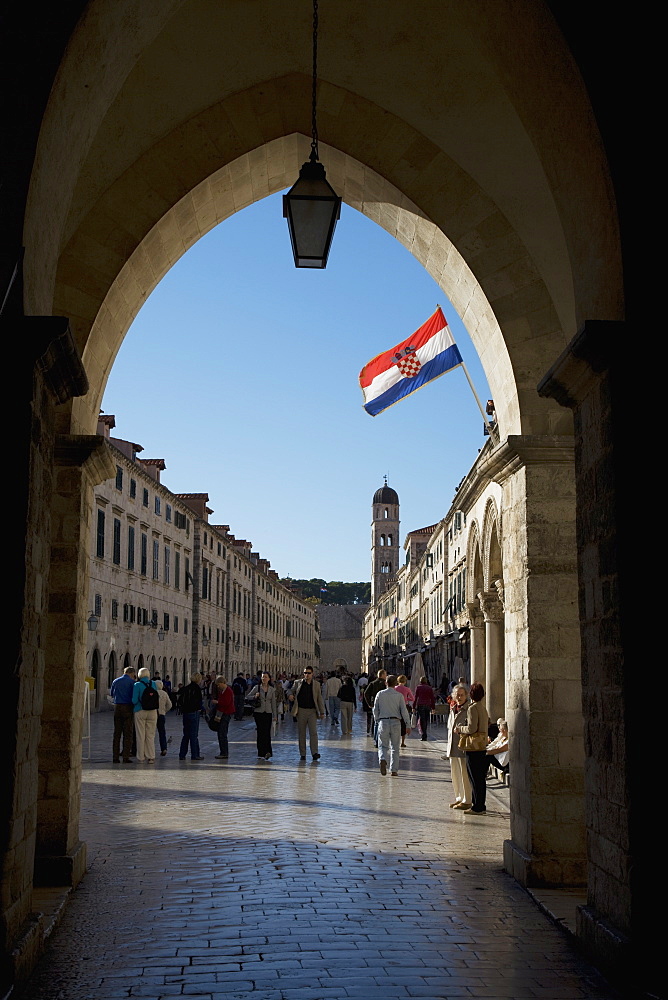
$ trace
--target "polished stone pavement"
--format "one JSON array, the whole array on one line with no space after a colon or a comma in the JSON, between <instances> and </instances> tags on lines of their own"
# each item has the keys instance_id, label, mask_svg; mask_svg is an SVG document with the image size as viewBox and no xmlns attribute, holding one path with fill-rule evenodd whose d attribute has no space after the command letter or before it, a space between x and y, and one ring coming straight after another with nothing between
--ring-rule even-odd
<instances>
[{"instance_id":1,"label":"polished stone pavement","mask_svg":"<svg viewBox=\"0 0 668 1000\"><path fill-rule=\"evenodd\" d=\"M320 725L322 760L299 762L293 722L288 717L278 730L272 764L256 761L253 720L232 723L230 760L216 761L216 736L202 727L202 762L179 762L180 719L169 713L166 727L173 738L167 756L150 765L111 764L111 712L93 716L89 759L84 762L82 834L89 848L89 871L69 903L25 995L32 1000L120 1000L127 997L164 998L183 996L209 1000L341 1000L348 998L544 998L548 1000L619 997L516 883L502 871L502 840L508 836L509 820L504 792L490 794L487 817L468 816L448 808L452 787L436 738L426 744L412 737L401 758L399 778L381 777L372 741L365 736L363 715L356 716L353 736L344 737L325 722Z\"/></svg>"}]
</instances>

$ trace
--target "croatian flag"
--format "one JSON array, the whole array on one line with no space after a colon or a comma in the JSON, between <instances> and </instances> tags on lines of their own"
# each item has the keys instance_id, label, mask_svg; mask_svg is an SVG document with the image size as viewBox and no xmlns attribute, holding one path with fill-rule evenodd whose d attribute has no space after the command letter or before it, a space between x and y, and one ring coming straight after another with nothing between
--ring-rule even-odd
<instances>
[{"instance_id":1,"label":"croatian flag","mask_svg":"<svg viewBox=\"0 0 668 1000\"><path fill-rule=\"evenodd\" d=\"M364 397L364 409L373 417L429 382L458 366L463 360L451 335L445 318L439 306L435 313L413 334L395 347L380 354L370 361L360 372L359 379Z\"/></svg>"}]
</instances>

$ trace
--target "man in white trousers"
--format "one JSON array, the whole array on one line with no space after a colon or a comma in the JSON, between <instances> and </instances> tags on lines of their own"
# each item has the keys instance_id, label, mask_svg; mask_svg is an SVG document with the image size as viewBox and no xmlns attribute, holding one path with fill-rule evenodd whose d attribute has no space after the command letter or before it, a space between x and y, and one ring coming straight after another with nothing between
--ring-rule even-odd
<instances>
[{"instance_id":1,"label":"man in white trousers","mask_svg":"<svg viewBox=\"0 0 668 1000\"><path fill-rule=\"evenodd\" d=\"M377 693L373 705L373 717L378 726L378 751L380 772L384 777L387 773L388 757L391 776L398 776L398 760L400 751L401 735L401 719L405 722L407 736L410 732L410 718L403 695L396 690L397 676L392 674L387 677L386 682L387 687Z\"/></svg>"}]
</instances>

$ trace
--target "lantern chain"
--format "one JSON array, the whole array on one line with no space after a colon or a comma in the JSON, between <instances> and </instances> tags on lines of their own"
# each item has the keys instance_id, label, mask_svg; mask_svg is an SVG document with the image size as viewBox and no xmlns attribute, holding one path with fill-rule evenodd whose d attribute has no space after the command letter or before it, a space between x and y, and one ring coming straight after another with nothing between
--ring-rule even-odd
<instances>
[{"instance_id":1,"label":"lantern chain","mask_svg":"<svg viewBox=\"0 0 668 1000\"><path fill-rule=\"evenodd\" d=\"M317 54L318 32L318 0L313 0L313 55L312 78L312 136L310 160L315 162L319 160L317 123L316 114L317 82Z\"/></svg>"}]
</instances>

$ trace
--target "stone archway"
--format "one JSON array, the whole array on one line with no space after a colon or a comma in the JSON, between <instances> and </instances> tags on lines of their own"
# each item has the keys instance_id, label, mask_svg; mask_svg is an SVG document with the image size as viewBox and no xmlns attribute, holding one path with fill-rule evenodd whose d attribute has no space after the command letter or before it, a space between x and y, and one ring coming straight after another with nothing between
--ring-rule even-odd
<instances>
[{"instance_id":1,"label":"stone archway","mask_svg":"<svg viewBox=\"0 0 668 1000\"><path fill-rule=\"evenodd\" d=\"M573 472L570 413L536 393L536 384L585 320L622 318L620 253L610 180L584 85L546 4L521 5L521 9L455 1L434 7L428 31L416 30L411 6L398 1L370 31L371 9L343 0L331 25L329 66L324 56L319 102L323 160L347 201L394 234L437 279L465 320L494 390L501 440L481 471L502 488L503 538L512 540L503 575L507 653L518 669L509 696L530 775L514 804L514 832L505 863L522 882L575 883L583 880L582 827L565 830L541 760L531 758L546 670L552 685L580 683L576 613ZM88 497L96 478L110 475L104 449L90 436L104 384L122 337L141 303L168 267L203 233L235 210L291 182L304 155L309 124L307 55L286 36L286 21L308 33L307 12L262 0L253 5L221 5L204 16L204 0L134 3L124 0L91 0L72 35L52 84L36 145L24 218L23 306L27 316L66 315L89 376L91 390L75 403L40 371L31 381L32 405L43 430L38 440L28 433L32 489L27 519L26 629L22 632L17 704L35 726L33 677L41 677L43 651L47 684L73 677L61 718L46 706L39 755L42 785L61 790L52 801L48 830L37 821L38 868L55 880L75 882L84 868L78 839L77 681L83 673L82 642ZM28 865L9 905L14 932L29 912ZM553 787L574 786L578 754L552 764ZM31 850L31 804L14 808L11 820ZM230 57L235 39L254 40L241 62ZM20 769L30 787L37 788L35 756ZM64 735L71 752L65 767L56 753ZM571 700L567 723L575 728L579 711ZM542 636L555 632L558 649L547 649ZM553 585L558 561L558 601Z\"/></svg>"},{"instance_id":2,"label":"stone archway","mask_svg":"<svg viewBox=\"0 0 668 1000\"><path fill-rule=\"evenodd\" d=\"M493 721L506 715L505 622L504 610L503 565L501 547L499 540L498 513L494 501L490 499L485 510L482 541L484 568L484 586L477 594L485 624L485 643L486 657L485 686L487 694L487 707Z\"/></svg>"},{"instance_id":3,"label":"stone archway","mask_svg":"<svg viewBox=\"0 0 668 1000\"><path fill-rule=\"evenodd\" d=\"M553 463L572 469L571 440L567 434L545 436L547 429L570 430L563 411L528 392L544 366L531 333L532 316L522 296L516 296L512 310L506 306L505 326L524 323L528 336L514 341L499 322L483 286L491 280L479 266L481 281L440 227L393 185L349 155L321 143L321 153L328 167L330 180L351 204L391 231L431 271L467 323L495 394L501 444L495 453L491 478L502 484L513 515L508 520L513 534L525 539L516 549L520 556L505 575L504 585L517 613L505 619L509 655L517 662L538 662L543 655L538 627L533 630L527 596L528 565L533 561L532 547L543 543L537 531L534 543L526 534L533 517L527 511L550 477ZM61 409L62 430L83 437L91 431L114 356L133 317L161 275L207 227L270 190L285 187L309 152L306 137L294 134L274 140L221 168L169 208L138 242L130 241L126 263L112 258L104 279L100 268L96 276L98 296L89 296L90 315L75 315L73 322L91 384L89 393ZM532 838L534 796L520 797L513 813L519 844L511 847L508 863L523 882L571 880L576 870L573 851L559 867L560 836L557 823L552 825L550 838ZM72 299L74 281L88 288L92 245L103 238L97 229L107 232L109 207L106 196L82 222L63 251L56 274L55 301L64 309ZM128 232L137 205L127 190L142 177L145 185L147 165L139 162L120 179L127 197L114 199L117 226ZM548 353L557 352L567 339L552 310L547 329L541 319L539 342ZM521 698L517 708L523 720L516 725L518 753L531 734L531 702ZM573 599L567 601L565 589L561 606L551 605L551 616L575 624ZM578 649L563 651L564 677L579 671ZM511 229L498 248L501 260L518 242ZM572 522L575 509L560 508L557 521ZM575 548L571 553L571 589L575 593ZM198 150L193 142L187 154L196 161ZM550 569L542 554L546 586ZM534 289L542 284L531 267ZM530 263L525 247L520 253L526 267ZM270 165L280 163L269 184ZM201 661L199 670L204 674L211 668ZM549 864L550 875L543 874L543 863ZM533 760L532 775L541 766Z\"/></svg>"},{"instance_id":4,"label":"stone archway","mask_svg":"<svg viewBox=\"0 0 668 1000\"><path fill-rule=\"evenodd\" d=\"M107 683L107 692L108 694L112 683L116 676L117 670L117 659L115 651L111 650L108 656Z\"/></svg>"},{"instance_id":5,"label":"stone archway","mask_svg":"<svg viewBox=\"0 0 668 1000\"><path fill-rule=\"evenodd\" d=\"M484 588L484 575L480 547L480 533L477 521L473 521L470 527L467 545L467 610L469 615L471 652L471 682L486 683L485 671L486 653L484 620L478 595Z\"/></svg>"},{"instance_id":6,"label":"stone archway","mask_svg":"<svg viewBox=\"0 0 668 1000\"><path fill-rule=\"evenodd\" d=\"M99 706L100 696L101 660L99 649L95 648L92 653L91 657L90 674L93 681L93 689L91 695L91 707L94 711Z\"/></svg>"}]
</instances>

